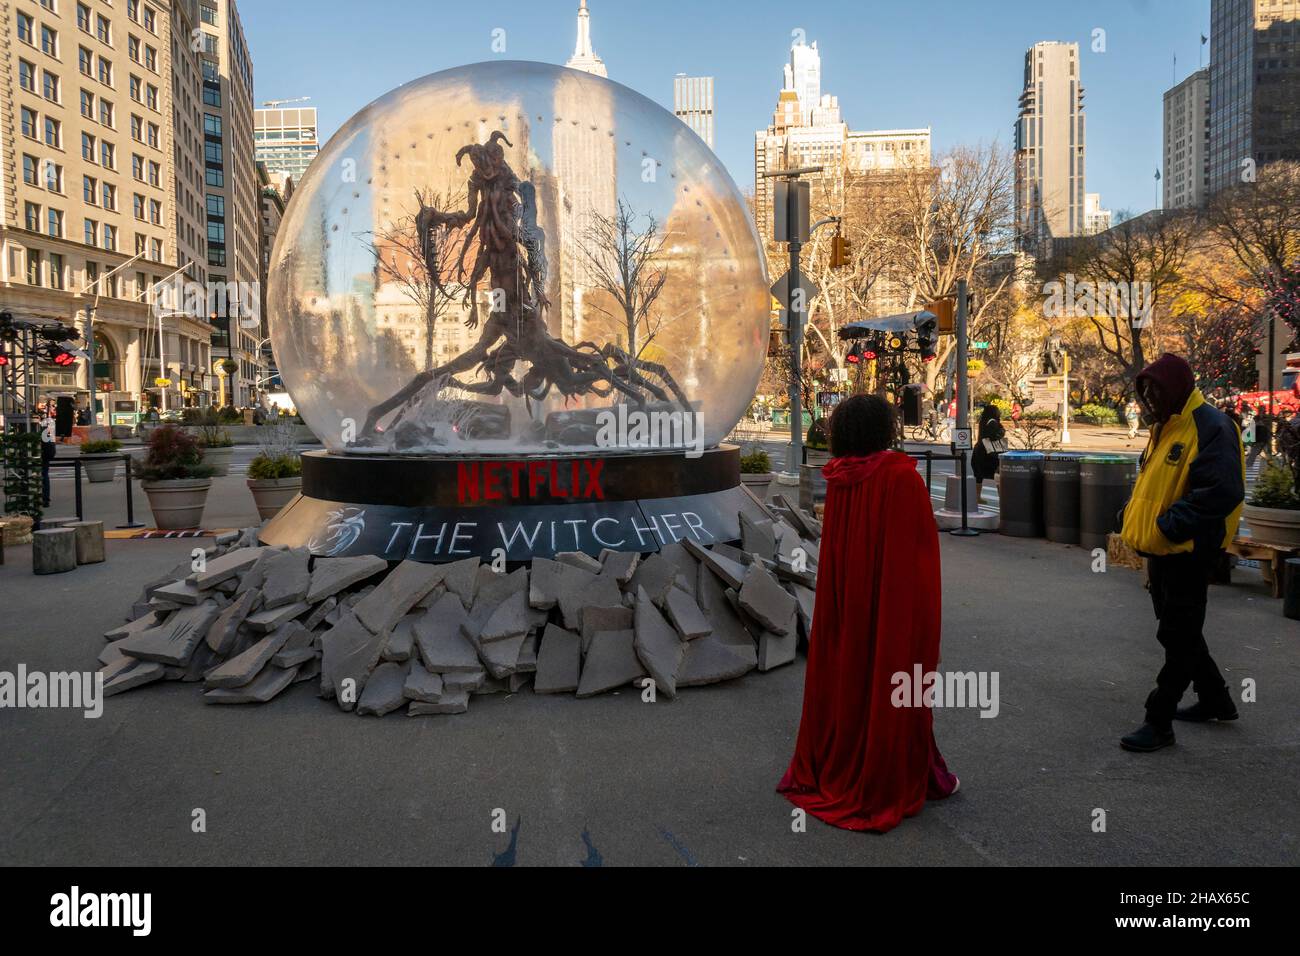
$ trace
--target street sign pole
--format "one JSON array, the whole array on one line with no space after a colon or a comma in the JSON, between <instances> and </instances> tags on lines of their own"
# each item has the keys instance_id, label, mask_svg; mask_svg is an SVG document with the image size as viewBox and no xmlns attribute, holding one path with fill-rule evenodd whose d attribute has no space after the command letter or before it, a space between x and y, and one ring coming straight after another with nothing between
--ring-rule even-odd
<instances>
[{"instance_id":1,"label":"street sign pole","mask_svg":"<svg viewBox=\"0 0 1300 956\"><path fill-rule=\"evenodd\" d=\"M790 299L788 336L790 349L790 377L789 390L791 414L791 441L787 466L787 474L799 476L803 458L802 410L801 397L801 355L803 335L804 306L801 288L800 259L802 244L797 238L792 238L789 244L790 272ZM790 222L794 222L796 200L791 198ZM798 190L791 188L788 194L793 198Z\"/></svg>"},{"instance_id":2,"label":"street sign pole","mask_svg":"<svg viewBox=\"0 0 1300 956\"><path fill-rule=\"evenodd\" d=\"M966 279L959 279L957 285L957 317L956 325L957 347L956 351L957 391L957 411L956 428L960 433L969 429L969 408L968 285ZM968 526L967 466L968 462L967 450L962 448L957 465L960 484L962 519L962 526L950 533L955 536L978 536L979 532Z\"/></svg>"}]
</instances>

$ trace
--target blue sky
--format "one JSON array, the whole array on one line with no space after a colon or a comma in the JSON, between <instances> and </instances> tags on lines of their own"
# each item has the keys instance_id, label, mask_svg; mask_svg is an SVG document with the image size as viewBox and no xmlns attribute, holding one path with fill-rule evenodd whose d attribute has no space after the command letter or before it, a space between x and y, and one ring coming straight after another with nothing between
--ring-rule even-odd
<instances>
[{"instance_id":1,"label":"blue sky","mask_svg":"<svg viewBox=\"0 0 1300 956\"><path fill-rule=\"evenodd\" d=\"M1209 0L810 0L802 4L758 0L591 0L594 45L614 79L671 108L674 73L715 75L716 150L742 190L752 188L753 132L769 122L794 28L802 29L822 52L823 92L837 94L845 119L856 129L931 126L936 152L956 144L998 140L1009 146L1022 80L1024 51L1037 40L1079 41L1088 120L1088 192L1100 192L1106 208L1143 212L1155 204L1154 172L1161 159L1162 92L1179 80L1209 58L1199 36L1209 32ZM493 30L505 30L506 58L563 63L574 49L577 0L369 0L240 0L240 11L254 60L257 100L311 96L326 138L369 101L411 79L449 67L501 57L491 49ZM1091 52L1095 29L1105 30L1105 52Z\"/></svg>"}]
</instances>

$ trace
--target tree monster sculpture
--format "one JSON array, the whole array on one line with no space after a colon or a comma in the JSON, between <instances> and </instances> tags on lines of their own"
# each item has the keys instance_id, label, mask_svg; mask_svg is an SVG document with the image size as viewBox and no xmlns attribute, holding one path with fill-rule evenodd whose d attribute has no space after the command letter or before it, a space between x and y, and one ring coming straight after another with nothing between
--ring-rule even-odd
<instances>
[{"instance_id":1,"label":"tree monster sculpture","mask_svg":"<svg viewBox=\"0 0 1300 956\"><path fill-rule=\"evenodd\" d=\"M513 146L502 131L493 132L486 143L465 145L456 155L458 166L467 155L471 162L466 211L449 211L422 206L415 220L431 280L442 293L444 278L434 266L441 243L450 241L448 232L466 227L457 263L457 282L466 289L464 303L471 308L466 324L471 330L479 326L477 294L480 283L488 279L493 306L477 343L445 364L419 373L402 389L370 410L360 437L362 443L376 433L380 421L395 409L403 408L388 428L394 427L418 402L425 389L453 386L472 393L499 395L503 389L515 396L540 401L554 388L566 398L590 393L605 397L617 391L642 408L646 403L645 393L662 402L670 402L669 391L685 411L692 406L664 366L631 358L615 345L585 342L573 347L549 334L542 313L549 305L544 289L547 275L544 232L538 224L535 190L531 182L521 182L506 161L502 143ZM474 369L485 380L462 382L455 377ZM529 364L521 381L513 373L517 361ZM477 250L465 276L465 260L477 239Z\"/></svg>"}]
</instances>

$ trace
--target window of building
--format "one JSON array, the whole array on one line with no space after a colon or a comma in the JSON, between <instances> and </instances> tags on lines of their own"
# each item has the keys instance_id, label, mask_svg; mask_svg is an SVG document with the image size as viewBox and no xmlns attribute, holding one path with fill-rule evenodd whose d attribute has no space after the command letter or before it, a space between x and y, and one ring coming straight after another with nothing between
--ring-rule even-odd
<instances>
[{"instance_id":1,"label":"window of building","mask_svg":"<svg viewBox=\"0 0 1300 956\"><path fill-rule=\"evenodd\" d=\"M104 183L102 189L102 204L105 209L115 211L117 207L116 196L116 186L108 183Z\"/></svg>"},{"instance_id":2,"label":"window of building","mask_svg":"<svg viewBox=\"0 0 1300 956\"><path fill-rule=\"evenodd\" d=\"M162 204L156 200L150 200L149 207L149 217L151 222L156 225L161 225L162 221Z\"/></svg>"},{"instance_id":3,"label":"window of building","mask_svg":"<svg viewBox=\"0 0 1300 956\"><path fill-rule=\"evenodd\" d=\"M45 99L55 103L59 102L59 77L55 74L47 70L43 72L43 95Z\"/></svg>"},{"instance_id":4,"label":"window of building","mask_svg":"<svg viewBox=\"0 0 1300 956\"><path fill-rule=\"evenodd\" d=\"M93 119L95 114L95 98L93 94L83 89L80 92L81 115L88 119Z\"/></svg>"},{"instance_id":5,"label":"window of building","mask_svg":"<svg viewBox=\"0 0 1300 956\"><path fill-rule=\"evenodd\" d=\"M142 88L142 82L139 77L132 75L129 78L129 94L132 99L137 102L142 102L141 90Z\"/></svg>"},{"instance_id":6,"label":"window of building","mask_svg":"<svg viewBox=\"0 0 1300 956\"><path fill-rule=\"evenodd\" d=\"M65 288L64 265L64 258L61 254L51 253L49 259L49 267L50 285L52 289L61 290Z\"/></svg>"},{"instance_id":7,"label":"window of building","mask_svg":"<svg viewBox=\"0 0 1300 956\"><path fill-rule=\"evenodd\" d=\"M217 11L214 7L206 3L201 3L200 8L201 18L204 23L215 26L218 24Z\"/></svg>"},{"instance_id":8,"label":"window of building","mask_svg":"<svg viewBox=\"0 0 1300 956\"><path fill-rule=\"evenodd\" d=\"M205 143L205 159L208 164L219 165L223 164L223 150L222 143L209 141Z\"/></svg>"},{"instance_id":9,"label":"window of building","mask_svg":"<svg viewBox=\"0 0 1300 956\"><path fill-rule=\"evenodd\" d=\"M140 60L140 52L141 44L139 38L129 35L128 42L128 55L131 60L138 63Z\"/></svg>"},{"instance_id":10,"label":"window of building","mask_svg":"<svg viewBox=\"0 0 1300 956\"><path fill-rule=\"evenodd\" d=\"M39 186L38 158L24 153L23 158L23 182L29 185Z\"/></svg>"},{"instance_id":11,"label":"window of building","mask_svg":"<svg viewBox=\"0 0 1300 956\"><path fill-rule=\"evenodd\" d=\"M224 219L225 215L225 210L224 197L213 194L208 194L206 198L207 210L207 216Z\"/></svg>"},{"instance_id":12,"label":"window of building","mask_svg":"<svg viewBox=\"0 0 1300 956\"><path fill-rule=\"evenodd\" d=\"M155 48L149 45L145 45L145 49L144 64L146 68L153 72L157 72L157 52Z\"/></svg>"},{"instance_id":13,"label":"window of building","mask_svg":"<svg viewBox=\"0 0 1300 956\"><path fill-rule=\"evenodd\" d=\"M147 86L146 95L146 105L151 109L155 111L159 111L159 89L151 84Z\"/></svg>"},{"instance_id":14,"label":"window of building","mask_svg":"<svg viewBox=\"0 0 1300 956\"><path fill-rule=\"evenodd\" d=\"M103 84L112 87L112 65L110 61L103 57L98 57L98 78Z\"/></svg>"},{"instance_id":15,"label":"window of building","mask_svg":"<svg viewBox=\"0 0 1300 956\"><path fill-rule=\"evenodd\" d=\"M164 254L162 241L157 239L153 239L149 242L151 247L150 254L150 258L154 261L159 262L163 261Z\"/></svg>"},{"instance_id":16,"label":"window of building","mask_svg":"<svg viewBox=\"0 0 1300 956\"><path fill-rule=\"evenodd\" d=\"M96 139L93 135L83 132L81 137L82 141L82 155L84 160L92 163L96 162Z\"/></svg>"},{"instance_id":17,"label":"window of building","mask_svg":"<svg viewBox=\"0 0 1300 956\"><path fill-rule=\"evenodd\" d=\"M160 147L160 129L158 125L153 123L147 123L147 136L148 144L156 149Z\"/></svg>"},{"instance_id":18,"label":"window of building","mask_svg":"<svg viewBox=\"0 0 1300 956\"><path fill-rule=\"evenodd\" d=\"M44 135L46 145L56 148L61 148L61 123L56 119L46 116L44 125L45 137Z\"/></svg>"},{"instance_id":19,"label":"window of building","mask_svg":"<svg viewBox=\"0 0 1300 956\"><path fill-rule=\"evenodd\" d=\"M143 221L145 217L145 207L146 201L144 196L140 194L133 194L133 209L134 215L137 220Z\"/></svg>"},{"instance_id":20,"label":"window of building","mask_svg":"<svg viewBox=\"0 0 1300 956\"><path fill-rule=\"evenodd\" d=\"M101 142L100 153L101 165L109 169L115 169L115 147L111 144L107 142Z\"/></svg>"},{"instance_id":21,"label":"window of building","mask_svg":"<svg viewBox=\"0 0 1300 956\"><path fill-rule=\"evenodd\" d=\"M220 115L208 114L204 113L204 131L205 135L214 136L220 138L222 135L222 121Z\"/></svg>"},{"instance_id":22,"label":"window of building","mask_svg":"<svg viewBox=\"0 0 1300 956\"><path fill-rule=\"evenodd\" d=\"M205 172L205 181L207 185L218 188L224 188L224 175L222 167L217 167L207 166Z\"/></svg>"},{"instance_id":23,"label":"window of building","mask_svg":"<svg viewBox=\"0 0 1300 956\"><path fill-rule=\"evenodd\" d=\"M57 238L62 238L63 234L63 222L64 220L63 211L51 208L47 210L47 229L49 236Z\"/></svg>"},{"instance_id":24,"label":"window of building","mask_svg":"<svg viewBox=\"0 0 1300 956\"><path fill-rule=\"evenodd\" d=\"M132 114L130 121L131 136L133 140L139 142L143 140L143 119L139 116Z\"/></svg>"},{"instance_id":25,"label":"window of building","mask_svg":"<svg viewBox=\"0 0 1300 956\"><path fill-rule=\"evenodd\" d=\"M84 219L84 244L91 246L96 246L97 242L99 225L97 221L90 219ZM88 272L90 267L88 263Z\"/></svg>"},{"instance_id":26,"label":"window of building","mask_svg":"<svg viewBox=\"0 0 1300 956\"><path fill-rule=\"evenodd\" d=\"M79 68L81 73L89 77L93 76L93 56L90 51L83 47L79 47Z\"/></svg>"},{"instance_id":27,"label":"window of building","mask_svg":"<svg viewBox=\"0 0 1300 956\"><path fill-rule=\"evenodd\" d=\"M111 30L110 21L105 16L97 14L96 19L96 34L101 41L106 44L111 45Z\"/></svg>"},{"instance_id":28,"label":"window of building","mask_svg":"<svg viewBox=\"0 0 1300 956\"><path fill-rule=\"evenodd\" d=\"M86 4L77 3L77 22L79 29L90 34L91 14L90 9Z\"/></svg>"},{"instance_id":29,"label":"window of building","mask_svg":"<svg viewBox=\"0 0 1300 956\"><path fill-rule=\"evenodd\" d=\"M155 25L155 11L150 7L146 5L144 8L143 19L143 24L148 31L152 32L156 32Z\"/></svg>"},{"instance_id":30,"label":"window of building","mask_svg":"<svg viewBox=\"0 0 1300 956\"><path fill-rule=\"evenodd\" d=\"M34 111L26 107L21 107L21 127L23 135L33 139L37 138L37 130L38 128L37 115Z\"/></svg>"},{"instance_id":31,"label":"window of building","mask_svg":"<svg viewBox=\"0 0 1300 956\"><path fill-rule=\"evenodd\" d=\"M149 180L150 184L156 187L161 186L161 169L160 164L154 161L149 161L148 165L149 173Z\"/></svg>"},{"instance_id":32,"label":"window of building","mask_svg":"<svg viewBox=\"0 0 1300 956\"><path fill-rule=\"evenodd\" d=\"M20 40L29 44L34 44L34 21L32 17L19 11L17 14L17 28L18 36Z\"/></svg>"},{"instance_id":33,"label":"window of building","mask_svg":"<svg viewBox=\"0 0 1300 956\"><path fill-rule=\"evenodd\" d=\"M127 0L127 15L132 20L138 22L139 18L139 0Z\"/></svg>"},{"instance_id":34,"label":"window of building","mask_svg":"<svg viewBox=\"0 0 1300 956\"><path fill-rule=\"evenodd\" d=\"M105 224L102 231L103 239L103 248L113 251L117 250L117 228L111 225Z\"/></svg>"},{"instance_id":35,"label":"window of building","mask_svg":"<svg viewBox=\"0 0 1300 956\"><path fill-rule=\"evenodd\" d=\"M47 26L42 25L41 30L41 47L44 53L52 57L58 58L58 36L57 31Z\"/></svg>"},{"instance_id":36,"label":"window of building","mask_svg":"<svg viewBox=\"0 0 1300 956\"><path fill-rule=\"evenodd\" d=\"M63 195L63 181L64 171L62 165L46 160L44 163L44 171L45 185L46 189Z\"/></svg>"},{"instance_id":37,"label":"window of building","mask_svg":"<svg viewBox=\"0 0 1300 956\"><path fill-rule=\"evenodd\" d=\"M112 103L105 100L100 101L99 115L100 123L111 128L114 124L114 107Z\"/></svg>"},{"instance_id":38,"label":"window of building","mask_svg":"<svg viewBox=\"0 0 1300 956\"><path fill-rule=\"evenodd\" d=\"M19 59L19 79L21 88L29 92L36 93L36 73L35 66L27 61Z\"/></svg>"},{"instance_id":39,"label":"window of building","mask_svg":"<svg viewBox=\"0 0 1300 956\"><path fill-rule=\"evenodd\" d=\"M94 177L88 176L83 176L83 201L88 204L94 205L98 203L98 182Z\"/></svg>"},{"instance_id":40,"label":"window of building","mask_svg":"<svg viewBox=\"0 0 1300 956\"><path fill-rule=\"evenodd\" d=\"M41 253L37 250L28 250L27 255L27 281L29 285L38 286L42 285L41 278Z\"/></svg>"},{"instance_id":41,"label":"window of building","mask_svg":"<svg viewBox=\"0 0 1300 956\"><path fill-rule=\"evenodd\" d=\"M132 174L134 179L141 182L145 181L145 162L142 156L133 154L132 159Z\"/></svg>"}]
</instances>

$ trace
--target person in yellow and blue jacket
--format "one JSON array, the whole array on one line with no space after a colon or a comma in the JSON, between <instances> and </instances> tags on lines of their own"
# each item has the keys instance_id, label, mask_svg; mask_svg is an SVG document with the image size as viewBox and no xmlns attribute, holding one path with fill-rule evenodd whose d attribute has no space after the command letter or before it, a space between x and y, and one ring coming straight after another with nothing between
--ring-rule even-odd
<instances>
[{"instance_id":1,"label":"person in yellow and blue jacket","mask_svg":"<svg viewBox=\"0 0 1300 956\"><path fill-rule=\"evenodd\" d=\"M1134 489L1124 511L1122 536L1127 544L1148 559L1150 591L1158 624L1157 639L1165 651L1165 663L1146 702L1145 723L1137 730L1121 739L1122 748L1148 753L1175 743L1172 721L1235 720L1238 715L1233 699L1209 651L1203 632L1210 579L1218 555L1236 536L1245 496L1244 452L1239 429L1229 417L1206 401L1197 387L1191 366L1181 357L1167 353L1138 374L1137 394L1150 434ZM1190 683L1199 700L1181 709L1178 704Z\"/></svg>"}]
</instances>

